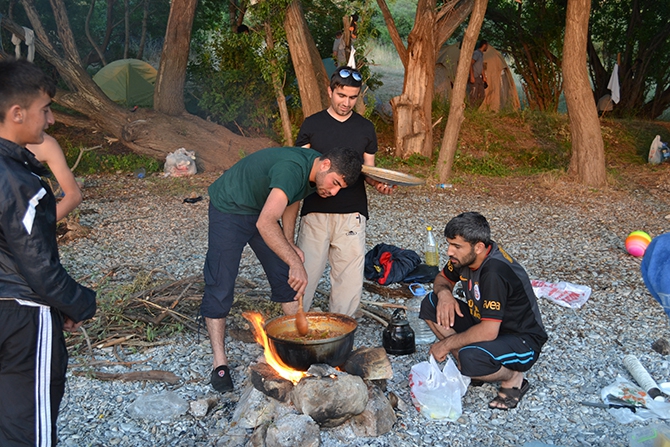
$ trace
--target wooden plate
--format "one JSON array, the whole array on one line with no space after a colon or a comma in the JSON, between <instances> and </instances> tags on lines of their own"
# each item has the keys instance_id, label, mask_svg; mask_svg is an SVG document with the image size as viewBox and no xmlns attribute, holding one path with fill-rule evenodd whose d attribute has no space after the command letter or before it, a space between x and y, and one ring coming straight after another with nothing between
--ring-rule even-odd
<instances>
[{"instance_id":1,"label":"wooden plate","mask_svg":"<svg viewBox=\"0 0 670 447\"><path fill-rule=\"evenodd\" d=\"M362 168L362 173L367 176L373 179L390 185L409 186L416 186L425 184L425 180L412 175L392 170L382 168L363 165Z\"/></svg>"}]
</instances>

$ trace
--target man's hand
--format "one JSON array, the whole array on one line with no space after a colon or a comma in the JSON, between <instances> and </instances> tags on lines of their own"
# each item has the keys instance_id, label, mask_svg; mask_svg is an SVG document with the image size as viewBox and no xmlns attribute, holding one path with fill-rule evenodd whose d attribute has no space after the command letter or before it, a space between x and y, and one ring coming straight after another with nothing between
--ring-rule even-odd
<instances>
[{"instance_id":1,"label":"man's hand","mask_svg":"<svg viewBox=\"0 0 670 447\"><path fill-rule=\"evenodd\" d=\"M289 270L288 283L291 288L297 292L296 298L301 295L305 295L304 294L308 280L308 276L303 264L301 263L293 266L289 266Z\"/></svg>"},{"instance_id":2,"label":"man's hand","mask_svg":"<svg viewBox=\"0 0 670 447\"><path fill-rule=\"evenodd\" d=\"M437 362L441 362L445 360L450 351L448 344L449 337L436 342L430 347L429 353L434 357Z\"/></svg>"},{"instance_id":3,"label":"man's hand","mask_svg":"<svg viewBox=\"0 0 670 447\"><path fill-rule=\"evenodd\" d=\"M380 193L387 195L389 195L393 193L393 191L398 187L395 185L389 185L385 183L379 182L378 181L374 187Z\"/></svg>"},{"instance_id":4,"label":"man's hand","mask_svg":"<svg viewBox=\"0 0 670 447\"><path fill-rule=\"evenodd\" d=\"M455 314L458 314L458 316L463 317L460 307L457 301L449 291L443 290L438 293L438 300L436 308L437 314L437 324L446 328L452 328L455 322Z\"/></svg>"},{"instance_id":5,"label":"man's hand","mask_svg":"<svg viewBox=\"0 0 670 447\"><path fill-rule=\"evenodd\" d=\"M84 321L76 323L71 319L69 317L65 317L63 325L63 330L67 332L75 332L82 326L83 322Z\"/></svg>"},{"instance_id":6,"label":"man's hand","mask_svg":"<svg viewBox=\"0 0 670 447\"><path fill-rule=\"evenodd\" d=\"M302 262L304 263L305 261L304 253L298 246L293 243L290 243L293 249L299 257Z\"/></svg>"}]
</instances>

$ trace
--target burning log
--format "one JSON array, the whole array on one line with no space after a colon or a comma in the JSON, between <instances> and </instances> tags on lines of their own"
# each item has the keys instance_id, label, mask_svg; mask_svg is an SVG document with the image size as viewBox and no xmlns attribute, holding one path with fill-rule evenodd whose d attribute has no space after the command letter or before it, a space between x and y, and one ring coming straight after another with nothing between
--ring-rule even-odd
<instances>
[{"instance_id":1,"label":"burning log","mask_svg":"<svg viewBox=\"0 0 670 447\"><path fill-rule=\"evenodd\" d=\"M274 368L265 363L258 363L250 366L251 376L251 384L259 391L270 397L286 403L289 399L289 394L294 387L292 382L281 377Z\"/></svg>"},{"instance_id":2,"label":"burning log","mask_svg":"<svg viewBox=\"0 0 670 447\"><path fill-rule=\"evenodd\" d=\"M360 348L353 352L344 365L344 370L349 373L360 377L367 380L372 380L389 379L393 377L392 367L386 351L381 347L376 348Z\"/></svg>"}]
</instances>

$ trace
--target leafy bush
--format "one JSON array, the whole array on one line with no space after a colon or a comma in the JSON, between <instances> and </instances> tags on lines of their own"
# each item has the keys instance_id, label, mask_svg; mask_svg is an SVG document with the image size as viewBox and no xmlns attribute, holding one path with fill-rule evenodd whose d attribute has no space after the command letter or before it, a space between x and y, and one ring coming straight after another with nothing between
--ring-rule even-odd
<instances>
[{"instance_id":1,"label":"leafy bush","mask_svg":"<svg viewBox=\"0 0 670 447\"><path fill-rule=\"evenodd\" d=\"M259 64L261 60L256 54L264 52L262 36L256 33L236 34L227 29L220 28L215 32L198 35L198 44L194 46L197 52L197 58L189 65L189 72L193 80L192 95L198 98L199 114L210 118L237 132L242 128L251 129L259 133L269 133L278 114L274 93L271 86L266 82L261 74L262 68Z\"/></svg>"}]
</instances>

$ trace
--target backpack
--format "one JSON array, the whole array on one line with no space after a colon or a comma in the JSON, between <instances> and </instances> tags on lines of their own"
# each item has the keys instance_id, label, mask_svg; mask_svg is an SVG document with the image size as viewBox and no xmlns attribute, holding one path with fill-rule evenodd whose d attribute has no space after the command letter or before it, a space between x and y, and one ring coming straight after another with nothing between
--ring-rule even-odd
<instances>
[{"instance_id":1,"label":"backpack","mask_svg":"<svg viewBox=\"0 0 670 447\"><path fill-rule=\"evenodd\" d=\"M364 275L366 279L385 285L403 281L421 262L420 256L415 252L411 250L402 249L395 246L381 243L383 244L378 244L365 255L365 262Z\"/></svg>"}]
</instances>

